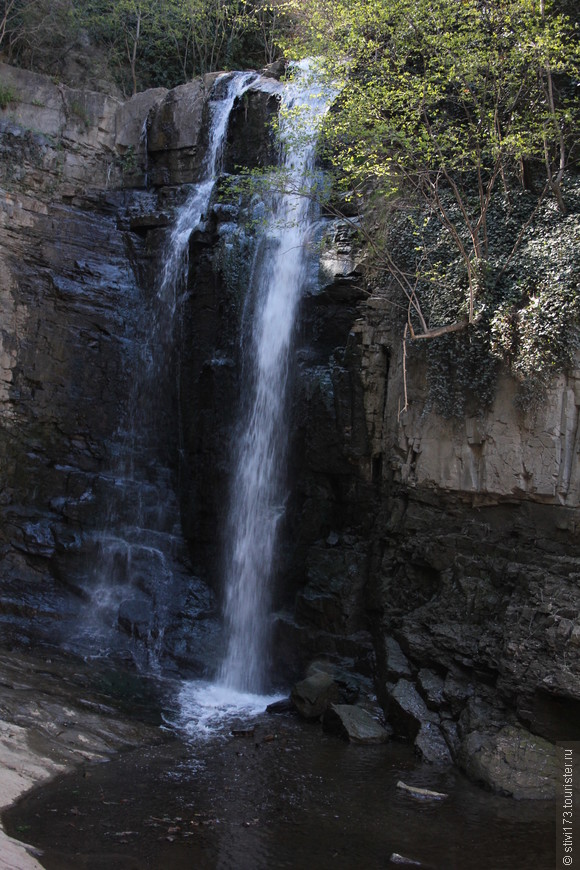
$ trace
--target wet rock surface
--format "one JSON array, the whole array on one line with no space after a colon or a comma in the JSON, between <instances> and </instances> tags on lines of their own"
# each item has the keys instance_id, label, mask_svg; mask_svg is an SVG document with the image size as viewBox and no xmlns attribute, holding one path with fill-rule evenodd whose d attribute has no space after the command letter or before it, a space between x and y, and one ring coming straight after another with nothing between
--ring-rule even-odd
<instances>
[{"instance_id":1,"label":"wet rock surface","mask_svg":"<svg viewBox=\"0 0 580 870\"><path fill-rule=\"evenodd\" d=\"M297 684L292 689L291 698L294 705L300 714L307 719L319 719L329 706L331 704L339 699L339 688L331 675L323 672L315 672Z\"/></svg>"},{"instance_id":2,"label":"wet rock surface","mask_svg":"<svg viewBox=\"0 0 580 870\"><path fill-rule=\"evenodd\" d=\"M517 727L506 726L495 734L485 734L475 731L471 732L463 742L460 751L460 757L464 768L470 777L477 781L518 799L554 799L561 772L554 745Z\"/></svg>"},{"instance_id":3,"label":"wet rock surface","mask_svg":"<svg viewBox=\"0 0 580 870\"><path fill-rule=\"evenodd\" d=\"M388 731L365 709L356 705L331 704L323 714L323 729L330 733L335 733L356 744L373 744L387 742L389 735Z\"/></svg>"},{"instance_id":4,"label":"wet rock surface","mask_svg":"<svg viewBox=\"0 0 580 870\"><path fill-rule=\"evenodd\" d=\"M1 65L2 81L14 90L15 98L0 114L0 180L5 192L0 208L4 243L0 258L0 457L3 471L0 483L0 613L6 641L78 644L100 642L95 628L81 634L103 596L98 590L105 583L117 589L105 618L119 627L116 655L134 656L136 640L144 649L140 657L172 658L191 671L202 673L219 643L215 601L202 579L194 575L183 537L176 489L178 454L175 351L168 352L152 385L144 377L160 264L168 226L187 193L180 183L195 180L203 154L208 99L215 75L172 92L157 88L126 101L55 85L49 79ZM162 339L170 347L176 337L169 331ZM198 625L197 639L189 640L193 624ZM134 411L148 402L148 415ZM160 143L170 126L173 139ZM97 594L96 607L87 606Z\"/></svg>"}]
</instances>

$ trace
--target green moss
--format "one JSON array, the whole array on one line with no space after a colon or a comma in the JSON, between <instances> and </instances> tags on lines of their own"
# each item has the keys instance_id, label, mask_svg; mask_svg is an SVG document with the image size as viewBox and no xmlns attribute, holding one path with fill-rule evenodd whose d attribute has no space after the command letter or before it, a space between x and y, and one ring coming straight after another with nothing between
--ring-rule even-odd
<instances>
[{"instance_id":1,"label":"green moss","mask_svg":"<svg viewBox=\"0 0 580 870\"><path fill-rule=\"evenodd\" d=\"M123 175L132 175L140 171L139 164L134 146L130 145L124 152L117 157L117 162Z\"/></svg>"},{"instance_id":2,"label":"green moss","mask_svg":"<svg viewBox=\"0 0 580 870\"><path fill-rule=\"evenodd\" d=\"M221 275L233 311L240 316L249 282L251 266L251 240L243 228L237 227L234 231L222 234L218 244L213 262L215 268Z\"/></svg>"},{"instance_id":3,"label":"green moss","mask_svg":"<svg viewBox=\"0 0 580 870\"><path fill-rule=\"evenodd\" d=\"M6 85L0 83L0 109L5 109L13 102L17 101L18 98L15 92L10 86Z\"/></svg>"}]
</instances>

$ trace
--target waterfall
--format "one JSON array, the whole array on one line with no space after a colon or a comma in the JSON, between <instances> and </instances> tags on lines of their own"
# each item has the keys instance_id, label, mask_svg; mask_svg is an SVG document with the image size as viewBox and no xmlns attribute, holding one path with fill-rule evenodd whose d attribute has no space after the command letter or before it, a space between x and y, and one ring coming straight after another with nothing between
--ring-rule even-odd
<instances>
[{"instance_id":1,"label":"waterfall","mask_svg":"<svg viewBox=\"0 0 580 870\"><path fill-rule=\"evenodd\" d=\"M287 407L287 386L292 342L298 305L304 284L308 259L308 239L314 218L309 192L314 180L314 159L318 128L332 96L313 75L306 61L299 65L294 80L284 89L279 123L282 148L281 165L284 191L273 193L256 254L251 282L255 295L248 355L252 362L245 387L246 399L236 453L227 528L229 541L225 585L225 616L228 644L218 681L228 688L243 692L263 692L267 677L270 591L278 532L285 499L284 472L288 434Z\"/></svg>"},{"instance_id":2,"label":"waterfall","mask_svg":"<svg viewBox=\"0 0 580 870\"><path fill-rule=\"evenodd\" d=\"M163 652L164 631L176 591L187 586L185 546L180 532L178 507L172 483L170 430L175 427L172 417L174 326L180 291L187 268L188 243L192 232L201 225L222 166L222 153L231 112L235 102L259 76L254 71L220 75L209 98L209 142L197 183L180 209L166 246L156 292L140 314L139 333L135 339L137 356L125 420L117 433L110 470L100 476L99 486L105 492L106 514L104 526L95 536L96 555L87 591L89 602L80 637L71 639L95 655L119 645L118 626L138 642L133 644L133 659L155 669Z\"/></svg>"},{"instance_id":3,"label":"waterfall","mask_svg":"<svg viewBox=\"0 0 580 870\"><path fill-rule=\"evenodd\" d=\"M172 231L163 267L158 295L168 303L167 311L173 319L177 302L176 290L186 267L184 262L187 252L189 239L192 233L201 223L210 201L221 168L222 152L227 133L229 119L234 103L258 78L258 74L254 72L232 73L228 81L225 94L219 99L210 99L210 130L208 150L205 155L198 182L178 214L175 226Z\"/></svg>"}]
</instances>

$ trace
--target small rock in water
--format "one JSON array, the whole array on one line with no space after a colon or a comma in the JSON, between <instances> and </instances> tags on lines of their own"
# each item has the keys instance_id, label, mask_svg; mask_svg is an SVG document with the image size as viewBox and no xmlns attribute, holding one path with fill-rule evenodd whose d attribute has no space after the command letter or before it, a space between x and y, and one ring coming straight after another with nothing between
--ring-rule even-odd
<instances>
[{"instance_id":1,"label":"small rock in water","mask_svg":"<svg viewBox=\"0 0 580 870\"><path fill-rule=\"evenodd\" d=\"M422 866L420 862L402 855L398 853L392 853L390 857L390 863L399 865L410 866Z\"/></svg>"},{"instance_id":2,"label":"small rock in water","mask_svg":"<svg viewBox=\"0 0 580 870\"><path fill-rule=\"evenodd\" d=\"M291 698L286 698L272 703L267 706L266 712L272 714L294 712L295 708L292 702Z\"/></svg>"},{"instance_id":3,"label":"small rock in water","mask_svg":"<svg viewBox=\"0 0 580 870\"><path fill-rule=\"evenodd\" d=\"M404 790L413 796L422 799L441 800L447 798L449 794L442 793L427 789L408 785L400 780L397 783L397 788Z\"/></svg>"},{"instance_id":4,"label":"small rock in water","mask_svg":"<svg viewBox=\"0 0 580 870\"><path fill-rule=\"evenodd\" d=\"M255 726L250 728L242 728L232 729L231 733L233 737L241 737L246 738L255 736Z\"/></svg>"}]
</instances>

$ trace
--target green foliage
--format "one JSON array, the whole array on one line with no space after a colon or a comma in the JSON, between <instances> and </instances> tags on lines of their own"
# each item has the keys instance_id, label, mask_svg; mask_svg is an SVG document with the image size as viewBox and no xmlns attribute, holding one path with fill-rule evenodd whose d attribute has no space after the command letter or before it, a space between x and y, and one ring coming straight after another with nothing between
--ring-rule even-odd
<instances>
[{"instance_id":1,"label":"green foliage","mask_svg":"<svg viewBox=\"0 0 580 870\"><path fill-rule=\"evenodd\" d=\"M160 3L156 0L75 0L78 21L96 43L105 47L120 84L127 93L148 87L161 86L171 87L208 72L260 65L273 59L278 49L277 33L285 18L285 3L268 4L260 0L165 0Z\"/></svg>"},{"instance_id":2,"label":"green foliage","mask_svg":"<svg viewBox=\"0 0 580 870\"><path fill-rule=\"evenodd\" d=\"M554 375L571 366L579 343L580 311L580 180L575 179L567 191L569 214L559 215L549 202L538 215L533 231L528 232L517 254L502 277L497 289L499 302L490 320L490 349L496 358L504 360L522 383L521 402L523 406L538 400L544 387Z\"/></svg>"},{"instance_id":3,"label":"green foliage","mask_svg":"<svg viewBox=\"0 0 580 870\"><path fill-rule=\"evenodd\" d=\"M535 0L505 0L483 4L474 0L378 0L335 0L318 0L308 6L309 46L319 49L328 60L334 74L349 79L327 134L351 183L364 183L371 177L388 189L409 176L417 181L436 180L440 173L453 172L455 181L471 177L478 167L490 174L497 161L543 152L545 126L550 137L578 111L571 99L558 106L554 116L546 95L546 66L555 74L578 73L578 51L569 22L562 15L542 16Z\"/></svg>"},{"instance_id":4,"label":"green foliage","mask_svg":"<svg viewBox=\"0 0 580 870\"><path fill-rule=\"evenodd\" d=\"M280 35L290 30L292 20L287 0L151 0L0 0L0 46L10 62L51 74L60 73L64 58L73 52L86 64L87 47L92 57L99 51L106 56L109 67L126 95L148 87L160 86L173 87L201 74L217 70L260 66L271 62L280 55Z\"/></svg>"},{"instance_id":5,"label":"green foliage","mask_svg":"<svg viewBox=\"0 0 580 870\"><path fill-rule=\"evenodd\" d=\"M78 35L75 7L76 0L0 0L0 47L11 63L47 72L56 69L64 54L74 43Z\"/></svg>"},{"instance_id":6,"label":"green foliage","mask_svg":"<svg viewBox=\"0 0 580 870\"><path fill-rule=\"evenodd\" d=\"M17 100L17 96L14 90L8 85L4 85L0 83L0 109L6 109L10 103Z\"/></svg>"},{"instance_id":7,"label":"green foliage","mask_svg":"<svg viewBox=\"0 0 580 870\"><path fill-rule=\"evenodd\" d=\"M251 267L251 247L252 237L245 231L244 227L237 226L230 232L223 232L217 246L215 256L213 260L215 268L219 271L227 291L229 302L233 316L240 317L249 282Z\"/></svg>"},{"instance_id":8,"label":"green foliage","mask_svg":"<svg viewBox=\"0 0 580 870\"><path fill-rule=\"evenodd\" d=\"M463 413L472 394L482 403L490 402L497 359L506 360L524 383L538 382L570 361L578 317L571 244L565 264L547 242L563 233L566 219L579 232L566 187L580 141L580 108L576 94L580 73L580 53L575 25L565 16L566 4L521 0L359 0L313 0L306 5L296 49L324 52L330 76L343 78L343 89L325 128L324 156L347 203L362 204L366 214L365 233L375 270L375 293L386 293L385 272L407 311L407 335L429 338L430 378L433 399L447 413ZM516 290L526 262L532 262L543 291ZM404 244L375 220L383 209L403 232ZM535 239L542 239L542 252L534 260ZM555 339L559 329L568 338ZM506 356L505 342L514 344Z\"/></svg>"},{"instance_id":9,"label":"green foliage","mask_svg":"<svg viewBox=\"0 0 580 870\"><path fill-rule=\"evenodd\" d=\"M123 175L133 175L141 171L138 158L134 146L129 145L123 153L117 156L117 163Z\"/></svg>"},{"instance_id":10,"label":"green foliage","mask_svg":"<svg viewBox=\"0 0 580 870\"><path fill-rule=\"evenodd\" d=\"M573 365L580 334L580 178L574 177L564 188L569 212L561 214L553 199L546 199L537 210L537 198L529 191L512 192L509 197L499 190L490 207L489 219L494 255L481 268L476 296L477 321L462 331L432 338L429 342L408 342L409 355L426 348L430 403L446 417L473 414L492 403L497 373L502 366L510 371L520 383L518 403L523 410L538 403L546 386L554 375ZM374 224L402 269L413 268L416 247L422 253L422 279L416 288L422 299L423 311L429 325L447 323L467 313L467 277L463 263L438 221L424 209L417 208L414 214L398 209L396 201L380 221L374 214ZM524 232L521 244L504 269L516 237L534 212L535 217ZM369 277L376 288L381 287L382 273L378 269ZM404 321L407 313L402 311L400 320Z\"/></svg>"},{"instance_id":11,"label":"green foliage","mask_svg":"<svg viewBox=\"0 0 580 870\"><path fill-rule=\"evenodd\" d=\"M88 111L82 100L76 99L67 104L67 108L69 112L77 121L81 125L88 129L90 122Z\"/></svg>"}]
</instances>

